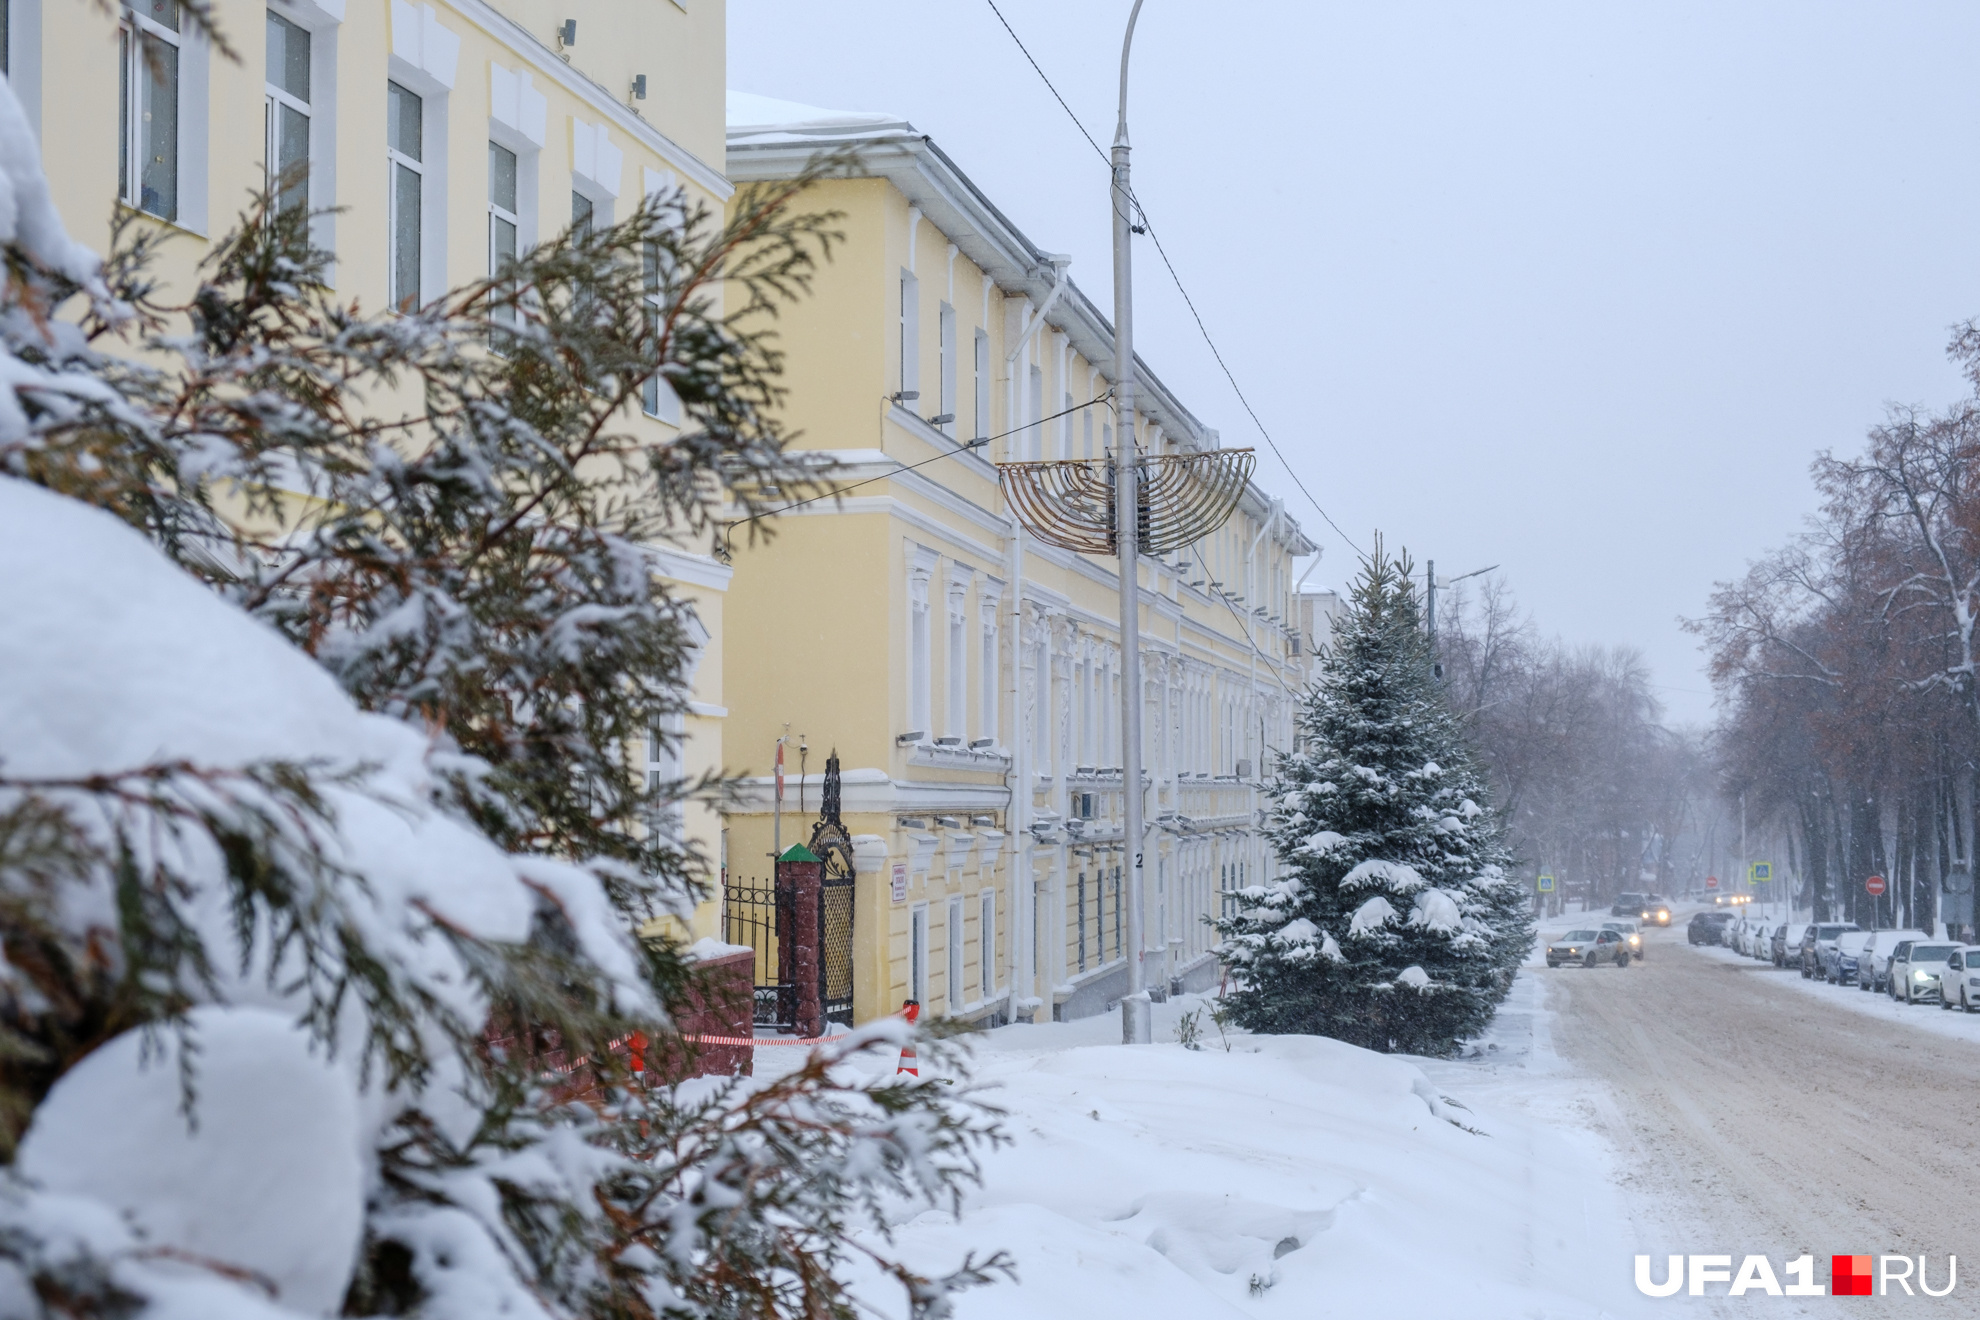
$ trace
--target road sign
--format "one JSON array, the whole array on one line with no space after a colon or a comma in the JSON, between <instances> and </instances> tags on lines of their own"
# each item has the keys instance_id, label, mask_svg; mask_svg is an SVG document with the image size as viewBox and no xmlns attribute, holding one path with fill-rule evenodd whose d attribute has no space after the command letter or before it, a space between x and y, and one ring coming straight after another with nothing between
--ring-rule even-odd
<instances>
[{"instance_id":1,"label":"road sign","mask_svg":"<svg viewBox=\"0 0 1980 1320\"><path fill-rule=\"evenodd\" d=\"M1771 881L1771 862L1755 862L1750 864L1749 871L1749 885L1754 886Z\"/></svg>"},{"instance_id":2,"label":"road sign","mask_svg":"<svg viewBox=\"0 0 1980 1320\"><path fill-rule=\"evenodd\" d=\"M1873 875L1866 880L1865 889L1868 894L1874 897L1882 896L1887 891L1887 884L1884 877Z\"/></svg>"},{"instance_id":3,"label":"road sign","mask_svg":"<svg viewBox=\"0 0 1980 1320\"><path fill-rule=\"evenodd\" d=\"M1720 883L1718 877L1708 875L1705 880L1705 888L1708 890L1717 890Z\"/></svg>"},{"instance_id":4,"label":"road sign","mask_svg":"<svg viewBox=\"0 0 1980 1320\"><path fill-rule=\"evenodd\" d=\"M1543 874L1538 876L1538 891L1545 893L1553 892L1555 887L1555 877L1550 874Z\"/></svg>"}]
</instances>

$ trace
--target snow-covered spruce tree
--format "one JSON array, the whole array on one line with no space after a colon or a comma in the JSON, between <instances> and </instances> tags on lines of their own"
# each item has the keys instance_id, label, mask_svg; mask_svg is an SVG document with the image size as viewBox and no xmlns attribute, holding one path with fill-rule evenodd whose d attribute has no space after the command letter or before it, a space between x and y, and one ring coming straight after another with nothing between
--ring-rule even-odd
<instances>
[{"instance_id":1,"label":"snow-covered spruce tree","mask_svg":"<svg viewBox=\"0 0 1980 1320\"><path fill-rule=\"evenodd\" d=\"M146 277L152 241L132 236L103 264L64 235L19 104L0 80L0 247L10 278L0 300L0 763L0 1316L321 1315L596 1317L850 1316L849 1263L870 1255L926 1316L1001 1260L926 1279L885 1256L883 1204L957 1195L997 1128L969 1089L900 1084L866 1054L904 1038L898 1021L867 1028L783 1079L648 1085L610 1045L635 1030L664 1041L692 971L668 944L635 938L639 922L693 901L700 861L642 821L678 801L683 785L648 786L626 753L681 699L687 616L654 577L645 547L812 475L786 461L773 419L778 358L759 320L802 289L831 219L789 213L796 187L752 196L725 222L672 197L650 200L622 225L549 244L489 280L412 314L371 314L334 300L298 219L258 211L216 248L188 307L159 306ZM573 1105L532 1049L489 1046L520 1024L591 1060L598 1104ZM685 426L670 444L646 445L625 419L656 379L680 397Z\"/></svg>"},{"instance_id":2,"label":"snow-covered spruce tree","mask_svg":"<svg viewBox=\"0 0 1980 1320\"><path fill-rule=\"evenodd\" d=\"M1238 911L1218 923L1224 955L1240 981L1231 1006L1238 1022L1260 1032L1324 1034L1380 1051L1444 1054L1487 1025L1532 937L1525 891L1510 877L1502 830L1460 727L1430 672L1431 658L1407 557L1388 559L1378 541L1336 628L1334 644L1299 714L1300 749L1282 758L1273 789L1272 841L1285 866L1282 879L1243 891Z\"/></svg>"}]
</instances>

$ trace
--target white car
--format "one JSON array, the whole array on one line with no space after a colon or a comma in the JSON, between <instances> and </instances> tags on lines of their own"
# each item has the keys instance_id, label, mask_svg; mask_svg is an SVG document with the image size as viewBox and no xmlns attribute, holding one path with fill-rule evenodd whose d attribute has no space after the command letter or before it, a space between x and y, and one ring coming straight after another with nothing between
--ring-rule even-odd
<instances>
[{"instance_id":1,"label":"white car","mask_svg":"<svg viewBox=\"0 0 1980 1320\"><path fill-rule=\"evenodd\" d=\"M1940 975L1941 1008L1957 1007L1969 1013L1980 1007L1980 946L1955 946L1947 959L1945 971Z\"/></svg>"},{"instance_id":2,"label":"white car","mask_svg":"<svg viewBox=\"0 0 1980 1320\"><path fill-rule=\"evenodd\" d=\"M1779 929L1779 923L1764 923L1758 926L1748 941L1748 947L1745 951L1752 958L1763 961L1771 961L1771 946L1774 933Z\"/></svg>"},{"instance_id":3,"label":"white car","mask_svg":"<svg viewBox=\"0 0 1980 1320\"><path fill-rule=\"evenodd\" d=\"M1615 919L1601 923L1600 929L1614 931L1623 937L1635 959L1640 960L1643 956L1643 943L1640 922L1630 919Z\"/></svg>"},{"instance_id":4,"label":"white car","mask_svg":"<svg viewBox=\"0 0 1980 1320\"><path fill-rule=\"evenodd\" d=\"M1858 959L1857 981L1860 988L1866 991L1883 989L1888 973L1891 954L1902 942L1929 939L1928 933L1918 930L1880 930L1872 933Z\"/></svg>"},{"instance_id":5,"label":"white car","mask_svg":"<svg viewBox=\"0 0 1980 1320\"><path fill-rule=\"evenodd\" d=\"M1770 949L1770 956L1777 967L1799 966L1801 946L1807 923L1787 923L1771 942L1775 948Z\"/></svg>"},{"instance_id":6,"label":"white car","mask_svg":"<svg viewBox=\"0 0 1980 1320\"><path fill-rule=\"evenodd\" d=\"M1961 946L1951 943L1915 940L1900 944L1894 952L1886 979L1887 991L1891 998L1910 1004L1939 998L1942 982L1950 956Z\"/></svg>"}]
</instances>

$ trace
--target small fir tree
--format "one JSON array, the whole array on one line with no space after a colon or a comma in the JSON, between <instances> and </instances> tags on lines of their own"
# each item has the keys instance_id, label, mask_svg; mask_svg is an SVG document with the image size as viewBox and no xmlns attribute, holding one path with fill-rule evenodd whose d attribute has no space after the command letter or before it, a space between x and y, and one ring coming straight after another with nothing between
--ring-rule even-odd
<instances>
[{"instance_id":1,"label":"small fir tree","mask_svg":"<svg viewBox=\"0 0 1980 1320\"><path fill-rule=\"evenodd\" d=\"M1243 891L1240 909L1216 924L1240 983L1231 1006L1238 1023L1257 1031L1327 1035L1380 1051L1444 1054L1483 1028L1506 993L1533 932L1524 892L1508 873L1509 855L1479 769L1431 671L1431 654L1407 557L1388 559L1378 541L1338 625L1334 644L1299 715L1303 747L1282 759L1274 785L1273 844L1285 866L1282 879Z\"/></svg>"}]
</instances>

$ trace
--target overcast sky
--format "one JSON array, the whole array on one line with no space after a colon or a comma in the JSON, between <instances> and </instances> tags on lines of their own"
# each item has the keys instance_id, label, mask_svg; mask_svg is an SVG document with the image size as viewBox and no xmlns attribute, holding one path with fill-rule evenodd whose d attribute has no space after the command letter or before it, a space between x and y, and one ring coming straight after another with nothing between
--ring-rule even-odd
<instances>
[{"instance_id":1,"label":"overcast sky","mask_svg":"<svg viewBox=\"0 0 1980 1320\"><path fill-rule=\"evenodd\" d=\"M1358 545L1375 530L1451 575L1496 562L1542 629L1577 642L1629 643L1645 652L1674 721L1710 718L1697 647L1676 620L1701 611L1712 584L1795 532L1812 508L1806 465L1818 448L1853 448L1890 401L1944 405L1961 391L1942 353L1951 323L1980 313L1975 147L1980 128L1980 4L1715 3L1148 3L1137 31L1130 98L1136 190L1245 392L1311 492ZM898 113L932 136L1042 248L1073 253L1072 274L1102 307L1112 306L1105 169L982 0L730 0L729 86L819 106ZM1146 238L1136 248L1137 349L1227 445L1261 449L1260 479L1327 549L1315 580L1345 581L1352 555L1290 484L1225 382ZM1110 141L1124 0L997 0L1010 22L1096 139Z\"/></svg>"}]
</instances>

